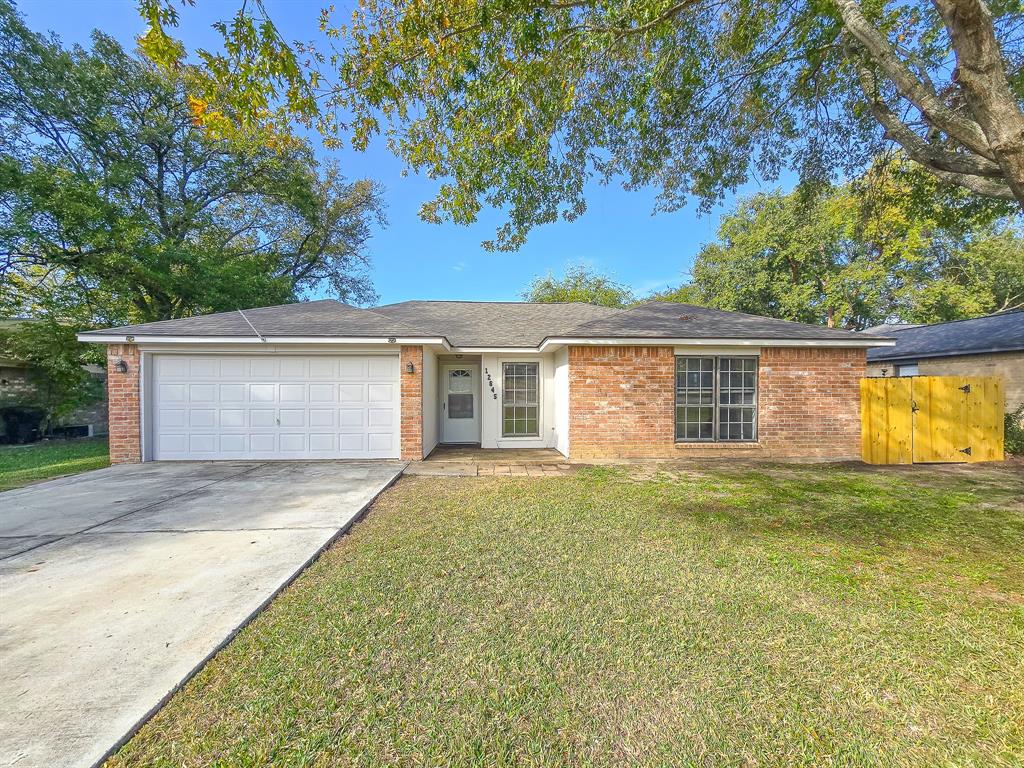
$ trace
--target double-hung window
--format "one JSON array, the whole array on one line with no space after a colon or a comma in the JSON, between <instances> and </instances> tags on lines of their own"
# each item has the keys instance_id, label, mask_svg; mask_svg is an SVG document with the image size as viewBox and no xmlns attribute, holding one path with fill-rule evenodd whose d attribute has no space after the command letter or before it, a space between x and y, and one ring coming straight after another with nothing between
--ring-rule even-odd
<instances>
[{"instance_id":1,"label":"double-hung window","mask_svg":"<svg viewBox=\"0 0 1024 768\"><path fill-rule=\"evenodd\" d=\"M676 358L676 440L684 442L731 442L756 440L757 408L757 357L697 356L681 356Z\"/></svg>"},{"instance_id":2,"label":"double-hung window","mask_svg":"<svg viewBox=\"0 0 1024 768\"><path fill-rule=\"evenodd\" d=\"M502 437L539 437L539 363L503 363L502 370L503 379L502 394Z\"/></svg>"}]
</instances>

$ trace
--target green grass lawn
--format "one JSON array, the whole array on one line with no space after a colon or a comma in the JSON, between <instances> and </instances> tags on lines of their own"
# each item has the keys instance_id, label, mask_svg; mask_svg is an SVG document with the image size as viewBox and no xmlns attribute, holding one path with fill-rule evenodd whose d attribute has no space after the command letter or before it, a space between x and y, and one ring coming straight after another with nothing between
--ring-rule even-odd
<instances>
[{"instance_id":1,"label":"green grass lawn","mask_svg":"<svg viewBox=\"0 0 1024 768\"><path fill-rule=\"evenodd\" d=\"M623 470L591 468L560 478L405 478L381 497L367 517L323 556L156 715L110 762L115 766L620 766L1010 766L1024 763L1024 476L1016 467L882 469L795 467L680 472L637 481Z\"/></svg>"},{"instance_id":2,"label":"green grass lawn","mask_svg":"<svg viewBox=\"0 0 1024 768\"><path fill-rule=\"evenodd\" d=\"M84 439L46 441L22 446L0 446L0 491L22 486L33 482L57 476L77 473L109 466L107 442L106 438L83 438Z\"/></svg>"}]
</instances>

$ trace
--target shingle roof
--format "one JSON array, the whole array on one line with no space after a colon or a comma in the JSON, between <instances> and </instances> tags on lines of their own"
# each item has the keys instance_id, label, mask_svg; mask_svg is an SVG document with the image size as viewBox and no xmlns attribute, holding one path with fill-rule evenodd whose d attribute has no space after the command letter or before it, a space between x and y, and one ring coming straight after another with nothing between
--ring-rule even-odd
<instances>
[{"instance_id":1,"label":"shingle roof","mask_svg":"<svg viewBox=\"0 0 1024 768\"><path fill-rule=\"evenodd\" d=\"M423 337L436 334L428 334L395 319L372 311L353 307L331 299L243 310L244 316L238 311L218 313L89 332L80 335L107 335L113 330L119 334L155 336L255 336L251 323L261 335L268 337L307 336L354 337L400 336Z\"/></svg>"},{"instance_id":2,"label":"shingle roof","mask_svg":"<svg viewBox=\"0 0 1024 768\"><path fill-rule=\"evenodd\" d=\"M578 303L411 301L377 307L367 311L331 300L324 300L245 310L244 316L236 311L82 333L83 338L108 336L112 334L155 337L256 337L250 322L263 337L369 337L446 338L453 347L536 348L547 338L754 339L849 341L861 346L870 344L862 334L745 314L675 303L651 302L625 310Z\"/></svg>"},{"instance_id":3,"label":"shingle roof","mask_svg":"<svg viewBox=\"0 0 1024 768\"><path fill-rule=\"evenodd\" d=\"M564 335L583 323L619 314L623 310L581 303L471 302L449 301L409 301L375 308L375 312L386 315L448 338L451 344L458 347L537 347L546 337Z\"/></svg>"},{"instance_id":4,"label":"shingle roof","mask_svg":"<svg viewBox=\"0 0 1024 768\"><path fill-rule=\"evenodd\" d=\"M809 340L835 340L864 341L863 336L856 332L818 326L730 311L720 310L686 304L662 302L649 302L608 317L583 324L563 336L579 337L693 338Z\"/></svg>"},{"instance_id":5,"label":"shingle roof","mask_svg":"<svg viewBox=\"0 0 1024 768\"><path fill-rule=\"evenodd\" d=\"M872 361L912 359L920 358L1024 350L1024 310L1014 310L978 318L921 326L895 331L890 334L896 341L896 346L869 350L868 359Z\"/></svg>"}]
</instances>

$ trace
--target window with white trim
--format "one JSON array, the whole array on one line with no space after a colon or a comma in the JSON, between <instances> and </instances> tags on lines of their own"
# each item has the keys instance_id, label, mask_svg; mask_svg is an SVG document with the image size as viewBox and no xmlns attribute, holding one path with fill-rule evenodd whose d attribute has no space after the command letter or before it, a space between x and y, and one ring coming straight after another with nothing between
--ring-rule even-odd
<instances>
[{"instance_id":1,"label":"window with white trim","mask_svg":"<svg viewBox=\"0 0 1024 768\"><path fill-rule=\"evenodd\" d=\"M681 442L739 442L756 440L757 414L757 358L746 356L678 356L676 360L676 441Z\"/></svg>"},{"instance_id":2,"label":"window with white trim","mask_svg":"<svg viewBox=\"0 0 1024 768\"><path fill-rule=\"evenodd\" d=\"M502 369L503 376L502 399L502 437L539 437L539 363L512 362L503 364Z\"/></svg>"}]
</instances>

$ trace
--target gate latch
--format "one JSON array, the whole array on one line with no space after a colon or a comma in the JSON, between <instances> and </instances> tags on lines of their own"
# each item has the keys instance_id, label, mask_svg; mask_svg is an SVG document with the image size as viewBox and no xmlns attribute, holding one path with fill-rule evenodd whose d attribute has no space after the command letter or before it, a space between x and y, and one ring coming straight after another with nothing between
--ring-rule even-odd
<instances>
[{"instance_id":1,"label":"gate latch","mask_svg":"<svg viewBox=\"0 0 1024 768\"><path fill-rule=\"evenodd\" d=\"M958 388L958 389L966 394L970 394L971 392L971 384L967 384Z\"/></svg>"},{"instance_id":2,"label":"gate latch","mask_svg":"<svg viewBox=\"0 0 1024 768\"><path fill-rule=\"evenodd\" d=\"M972 450L970 446L968 446L968 447L960 449L960 452L965 454L969 456L972 454Z\"/></svg>"},{"instance_id":3,"label":"gate latch","mask_svg":"<svg viewBox=\"0 0 1024 768\"><path fill-rule=\"evenodd\" d=\"M916 401L917 400L912 400L911 405L911 409L912 413L916 413L920 409Z\"/></svg>"}]
</instances>

